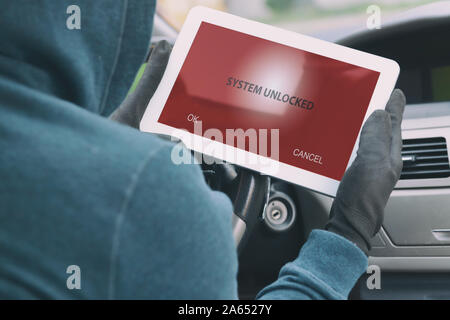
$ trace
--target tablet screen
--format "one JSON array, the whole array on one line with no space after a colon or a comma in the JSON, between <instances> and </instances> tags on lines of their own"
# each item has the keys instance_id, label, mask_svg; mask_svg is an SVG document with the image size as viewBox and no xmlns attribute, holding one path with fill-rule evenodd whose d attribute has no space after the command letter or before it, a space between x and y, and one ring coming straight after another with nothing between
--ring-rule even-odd
<instances>
[{"instance_id":1,"label":"tablet screen","mask_svg":"<svg viewBox=\"0 0 450 320\"><path fill-rule=\"evenodd\" d=\"M209 129L218 129L225 135L226 129L279 130L279 140L278 161L340 181L345 171L379 76L379 72L316 54L208 23L202 22L159 118L158 122L194 133L193 120L200 120L203 132ZM229 144L272 158L270 149L266 155L260 149L254 150L233 141Z\"/></svg>"}]
</instances>

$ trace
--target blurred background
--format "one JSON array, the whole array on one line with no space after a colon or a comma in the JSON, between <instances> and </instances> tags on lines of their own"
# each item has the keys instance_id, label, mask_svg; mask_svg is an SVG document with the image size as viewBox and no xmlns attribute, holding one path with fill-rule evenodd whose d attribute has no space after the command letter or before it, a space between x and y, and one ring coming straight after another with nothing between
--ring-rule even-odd
<instances>
[{"instance_id":1,"label":"blurred background","mask_svg":"<svg viewBox=\"0 0 450 320\"><path fill-rule=\"evenodd\" d=\"M435 2L431 0L244 0L158 0L157 11L176 30L180 29L189 10L196 5L201 5L228 12L243 17L278 26L282 28L328 40L332 40L342 34L346 34L366 27L366 22L369 15L366 11L369 5L378 5L381 10L381 24L397 14L420 5Z\"/></svg>"}]
</instances>

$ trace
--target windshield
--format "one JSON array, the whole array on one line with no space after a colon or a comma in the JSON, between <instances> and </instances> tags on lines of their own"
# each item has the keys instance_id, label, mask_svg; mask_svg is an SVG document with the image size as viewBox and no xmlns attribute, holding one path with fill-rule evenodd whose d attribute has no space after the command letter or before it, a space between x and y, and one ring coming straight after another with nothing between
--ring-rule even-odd
<instances>
[{"instance_id":1,"label":"windshield","mask_svg":"<svg viewBox=\"0 0 450 320\"><path fill-rule=\"evenodd\" d=\"M224 11L254 20L274 25L297 32L314 36L325 39L333 39L368 26L369 20L376 15L381 24L397 14L421 5L439 1L421 0L158 0L158 13L171 25L176 29L180 29L189 10L196 5L201 5ZM372 28L377 28L375 23Z\"/></svg>"}]
</instances>

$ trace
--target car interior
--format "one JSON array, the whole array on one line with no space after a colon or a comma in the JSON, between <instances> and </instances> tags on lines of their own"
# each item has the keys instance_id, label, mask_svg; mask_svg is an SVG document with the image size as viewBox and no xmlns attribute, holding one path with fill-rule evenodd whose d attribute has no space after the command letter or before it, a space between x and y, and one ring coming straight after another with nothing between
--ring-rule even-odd
<instances>
[{"instance_id":1,"label":"car interior","mask_svg":"<svg viewBox=\"0 0 450 320\"><path fill-rule=\"evenodd\" d=\"M363 275L350 294L350 299L450 299L450 171L447 142L450 138L450 43L447 38L450 33L450 2L436 2L409 10L393 18L379 29L362 28L329 40L345 46L393 59L399 63L401 70L397 85L406 94L407 104L402 125L403 148L402 153L403 171L385 210L385 217L382 229L373 239L368 265L379 266L381 273L381 289L369 289L366 282L370 274ZM262 288L275 280L281 267L296 257L301 246L306 240L312 229L325 227L333 199L292 184L260 175L229 164L204 166L204 174L211 187L225 192L234 200L235 216L233 223L235 238L239 244L239 298L252 300ZM178 32L160 16L155 17L153 42L165 39L174 42Z\"/></svg>"}]
</instances>

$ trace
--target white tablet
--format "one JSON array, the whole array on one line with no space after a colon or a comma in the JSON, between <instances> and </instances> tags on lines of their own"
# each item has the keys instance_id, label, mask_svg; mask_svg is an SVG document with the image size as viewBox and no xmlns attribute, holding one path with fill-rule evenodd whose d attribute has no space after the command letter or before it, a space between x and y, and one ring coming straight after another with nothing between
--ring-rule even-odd
<instances>
[{"instance_id":1,"label":"white tablet","mask_svg":"<svg viewBox=\"0 0 450 320\"><path fill-rule=\"evenodd\" d=\"M334 196L346 169L355 158L362 124L375 109L384 109L396 82L399 72L399 66L395 61L232 15L203 7L197 7L191 10L174 46L168 65L158 89L149 103L140 125L142 131L168 135L180 139L189 148L199 153L232 163L306 187L324 194ZM175 151L172 161L183 164L184 156Z\"/></svg>"}]
</instances>

